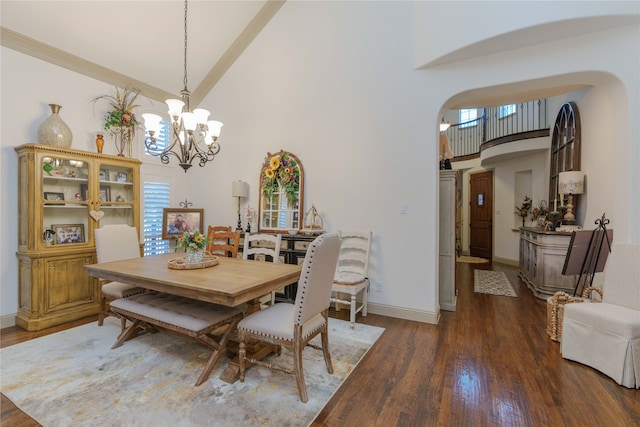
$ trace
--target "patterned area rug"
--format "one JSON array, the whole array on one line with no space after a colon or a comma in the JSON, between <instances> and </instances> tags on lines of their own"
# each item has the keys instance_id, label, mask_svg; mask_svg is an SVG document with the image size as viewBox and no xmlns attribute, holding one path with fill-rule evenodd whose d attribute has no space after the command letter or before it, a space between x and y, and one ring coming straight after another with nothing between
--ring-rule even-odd
<instances>
[{"instance_id":1,"label":"patterned area rug","mask_svg":"<svg viewBox=\"0 0 640 427\"><path fill-rule=\"evenodd\" d=\"M227 384L218 378L229 360L223 356L207 381L199 387L193 386L210 353L209 349L190 339L164 332L143 335L114 350L110 349L119 332L119 321L111 316L101 328L93 323L1 349L1 391L22 410L44 426L194 426L308 426L333 394L379 337L385 329L359 324L352 330L348 322L330 318L329 338L334 374L327 373L321 351L306 347L303 353L303 364L309 400L306 404L300 402L294 376L257 366L247 371L244 383ZM291 353L283 348L281 356L270 355L272 360L283 366L293 368Z\"/></svg>"},{"instance_id":2,"label":"patterned area rug","mask_svg":"<svg viewBox=\"0 0 640 427\"><path fill-rule=\"evenodd\" d=\"M481 293L504 296L517 297L517 295L514 290L505 273L501 271L493 271L476 269L474 272L474 292Z\"/></svg>"},{"instance_id":3,"label":"patterned area rug","mask_svg":"<svg viewBox=\"0 0 640 427\"><path fill-rule=\"evenodd\" d=\"M490 261L487 259L463 255L456 258L456 262L467 263L487 263Z\"/></svg>"}]
</instances>

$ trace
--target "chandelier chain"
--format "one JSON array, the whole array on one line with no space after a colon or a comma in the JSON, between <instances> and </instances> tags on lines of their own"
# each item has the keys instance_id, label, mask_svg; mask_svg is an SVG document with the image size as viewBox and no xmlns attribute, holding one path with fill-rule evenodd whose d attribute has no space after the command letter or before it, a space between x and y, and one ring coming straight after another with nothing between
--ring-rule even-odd
<instances>
[{"instance_id":1,"label":"chandelier chain","mask_svg":"<svg viewBox=\"0 0 640 427\"><path fill-rule=\"evenodd\" d=\"M188 50L188 1L184 0L184 88L181 92L181 100L169 99L166 102L169 107L169 113L171 120L172 135L169 145L163 147L159 146L157 138L160 134L162 126L162 117L156 114L148 113L142 115L145 120L145 127L149 135L144 141L148 154L160 157L160 162L167 165L170 161L170 157L176 157L186 173L196 160L201 168L208 162L213 160L220 150L220 146L217 142L223 123L215 120L208 120L210 112L205 109L200 108L191 112L189 103L191 94L188 89L187 64Z\"/></svg>"},{"instance_id":2,"label":"chandelier chain","mask_svg":"<svg viewBox=\"0 0 640 427\"><path fill-rule=\"evenodd\" d=\"M184 9L184 80L184 88L186 91L188 86L187 75L187 20L187 0L185 0Z\"/></svg>"}]
</instances>

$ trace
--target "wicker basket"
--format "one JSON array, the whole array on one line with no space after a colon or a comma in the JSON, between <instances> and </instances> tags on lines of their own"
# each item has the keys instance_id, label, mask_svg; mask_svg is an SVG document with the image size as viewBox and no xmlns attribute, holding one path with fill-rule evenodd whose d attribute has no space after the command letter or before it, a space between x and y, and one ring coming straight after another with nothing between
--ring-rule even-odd
<instances>
[{"instance_id":1,"label":"wicker basket","mask_svg":"<svg viewBox=\"0 0 640 427\"><path fill-rule=\"evenodd\" d=\"M199 269L211 267L218 265L218 257L206 252L201 262L195 263L187 263L184 257L175 258L168 261L168 268L171 269L184 270Z\"/></svg>"},{"instance_id":2,"label":"wicker basket","mask_svg":"<svg viewBox=\"0 0 640 427\"><path fill-rule=\"evenodd\" d=\"M589 287L584 290L582 297L574 297L564 292L557 292L552 296L547 299L547 326L546 331L552 340L557 342L561 341L564 310L564 305L570 303L583 302L586 300L593 302L600 302L602 299L602 290L594 287ZM596 299L594 292L599 296L599 300Z\"/></svg>"}]
</instances>

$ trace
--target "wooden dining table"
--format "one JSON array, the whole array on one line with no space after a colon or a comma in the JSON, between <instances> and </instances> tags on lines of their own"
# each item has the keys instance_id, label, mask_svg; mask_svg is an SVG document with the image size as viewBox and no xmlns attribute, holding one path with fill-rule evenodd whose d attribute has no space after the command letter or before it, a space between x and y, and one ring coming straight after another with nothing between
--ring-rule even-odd
<instances>
[{"instance_id":1,"label":"wooden dining table","mask_svg":"<svg viewBox=\"0 0 640 427\"><path fill-rule=\"evenodd\" d=\"M171 253L89 265L84 266L90 276L105 280L116 281L152 290L228 306L236 306L247 303L247 315L260 309L259 298L285 286L295 283L299 280L301 265L264 262L234 258L218 257L218 264L211 267L198 269L169 269L169 261L181 257L180 253ZM221 376L223 380L233 383L239 378L239 366L235 358L229 364ZM252 349L252 357L259 360L275 350L272 346L257 346Z\"/></svg>"}]
</instances>

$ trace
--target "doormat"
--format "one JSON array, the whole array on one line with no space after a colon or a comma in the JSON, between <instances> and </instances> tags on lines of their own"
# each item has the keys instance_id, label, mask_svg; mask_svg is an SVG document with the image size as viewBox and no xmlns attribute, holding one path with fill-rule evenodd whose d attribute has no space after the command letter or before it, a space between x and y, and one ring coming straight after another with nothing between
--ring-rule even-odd
<instances>
[{"instance_id":1,"label":"doormat","mask_svg":"<svg viewBox=\"0 0 640 427\"><path fill-rule=\"evenodd\" d=\"M504 296L517 297L517 295L514 290L505 273L501 271L480 270L476 269L474 272L474 292L481 293Z\"/></svg>"},{"instance_id":2,"label":"doormat","mask_svg":"<svg viewBox=\"0 0 640 427\"><path fill-rule=\"evenodd\" d=\"M347 321L329 318L329 345L335 373L328 375L321 351L311 348L303 350L303 365L309 400L305 405L299 399L295 376L257 366L247 369L245 382L227 383L219 379L229 359L222 356L207 381L198 387L193 386L211 352L209 348L185 337L165 332L144 335L126 342L119 349L110 349L120 331L120 321L110 316L101 328L92 323L0 349L1 391L18 407L45 427L70 426L172 426L308 426L383 332L383 328L356 323L354 330ZM292 353L283 348L281 356L271 355L266 360L293 369ZM311 342L319 345L319 335Z\"/></svg>"}]
</instances>

